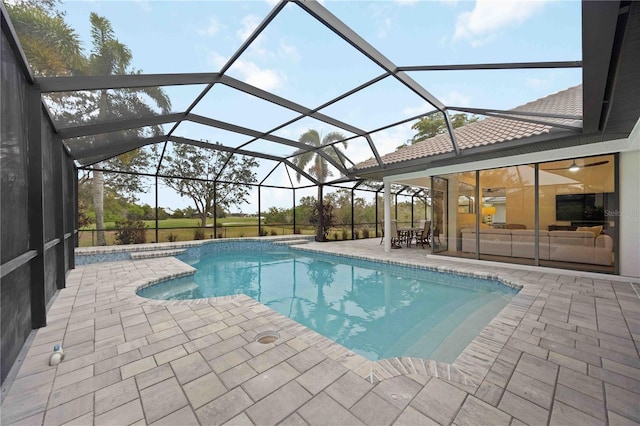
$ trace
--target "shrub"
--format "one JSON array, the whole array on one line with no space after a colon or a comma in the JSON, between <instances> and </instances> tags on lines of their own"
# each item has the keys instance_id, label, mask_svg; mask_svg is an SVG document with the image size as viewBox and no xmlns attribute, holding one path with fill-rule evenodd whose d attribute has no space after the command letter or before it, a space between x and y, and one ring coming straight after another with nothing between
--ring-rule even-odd
<instances>
[{"instance_id":1,"label":"shrub","mask_svg":"<svg viewBox=\"0 0 640 426\"><path fill-rule=\"evenodd\" d=\"M128 219L123 221L119 221L115 223L116 230L115 233L115 240L116 244L124 245L125 244L140 244L146 242L146 226L144 222L140 220L134 220Z\"/></svg>"},{"instance_id":2,"label":"shrub","mask_svg":"<svg viewBox=\"0 0 640 426\"><path fill-rule=\"evenodd\" d=\"M294 234L301 234L301 228L298 226L297 225L294 229Z\"/></svg>"},{"instance_id":3,"label":"shrub","mask_svg":"<svg viewBox=\"0 0 640 426\"><path fill-rule=\"evenodd\" d=\"M346 229L342 229L342 238L343 240L347 240L348 238L348 233Z\"/></svg>"},{"instance_id":4,"label":"shrub","mask_svg":"<svg viewBox=\"0 0 640 426\"><path fill-rule=\"evenodd\" d=\"M277 236L278 235L277 230L273 229L271 229L270 234L270 235L275 236Z\"/></svg>"},{"instance_id":5,"label":"shrub","mask_svg":"<svg viewBox=\"0 0 640 426\"><path fill-rule=\"evenodd\" d=\"M359 230L354 230L354 234L353 235L354 239L357 239L355 240L359 239Z\"/></svg>"},{"instance_id":6,"label":"shrub","mask_svg":"<svg viewBox=\"0 0 640 426\"><path fill-rule=\"evenodd\" d=\"M172 233L174 232L170 232L167 238L169 242L174 242L178 240L178 235L174 234Z\"/></svg>"},{"instance_id":7,"label":"shrub","mask_svg":"<svg viewBox=\"0 0 640 426\"><path fill-rule=\"evenodd\" d=\"M220 239L224 238L223 237L223 232L218 232L217 237Z\"/></svg>"},{"instance_id":8,"label":"shrub","mask_svg":"<svg viewBox=\"0 0 640 426\"><path fill-rule=\"evenodd\" d=\"M368 228L364 228L362 231L363 234L363 238L366 239L370 238L370 232Z\"/></svg>"},{"instance_id":9,"label":"shrub","mask_svg":"<svg viewBox=\"0 0 640 426\"><path fill-rule=\"evenodd\" d=\"M319 209L317 203L315 203L309 215L309 223L316 227L316 239L318 239L318 235L321 231L322 237L321 241L325 241L329 234L330 228L334 227L335 219L335 215L333 211L333 206L331 202L327 200ZM323 220L323 229L321 230L318 229L319 225L320 214L322 214Z\"/></svg>"},{"instance_id":10,"label":"shrub","mask_svg":"<svg viewBox=\"0 0 640 426\"><path fill-rule=\"evenodd\" d=\"M204 229L200 228L198 228L194 230L194 240L201 240L205 239L205 236Z\"/></svg>"},{"instance_id":11,"label":"shrub","mask_svg":"<svg viewBox=\"0 0 640 426\"><path fill-rule=\"evenodd\" d=\"M339 237L339 236L337 231L335 231L333 235L334 235L334 240L336 240L337 241Z\"/></svg>"},{"instance_id":12,"label":"shrub","mask_svg":"<svg viewBox=\"0 0 640 426\"><path fill-rule=\"evenodd\" d=\"M266 236L268 235L268 231L266 229L262 228L261 228L260 232L260 236Z\"/></svg>"}]
</instances>

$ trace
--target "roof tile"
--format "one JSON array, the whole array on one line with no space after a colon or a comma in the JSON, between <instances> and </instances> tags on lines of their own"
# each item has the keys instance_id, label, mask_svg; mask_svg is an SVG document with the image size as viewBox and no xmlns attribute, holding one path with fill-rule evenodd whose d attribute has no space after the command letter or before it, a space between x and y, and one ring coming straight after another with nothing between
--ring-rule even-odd
<instances>
[{"instance_id":1,"label":"roof tile","mask_svg":"<svg viewBox=\"0 0 640 426\"><path fill-rule=\"evenodd\" d=\"M549 133L554 126L496 117L490 117L453 130L455 134L460 150L500 143ZM511 111L582 116L582 86L578 85L525 104L512 109ZM383 164L389 164L429 157L452 152L453 148L449 135L445 133L397 150L382 157ZM566 118L544 118L518 115L517 117L561 125L573 125L580 124L581 120ZM355 165L355 170L362 170L377 166L376 159L371 159Z\"/></svg>"}]
</instances>

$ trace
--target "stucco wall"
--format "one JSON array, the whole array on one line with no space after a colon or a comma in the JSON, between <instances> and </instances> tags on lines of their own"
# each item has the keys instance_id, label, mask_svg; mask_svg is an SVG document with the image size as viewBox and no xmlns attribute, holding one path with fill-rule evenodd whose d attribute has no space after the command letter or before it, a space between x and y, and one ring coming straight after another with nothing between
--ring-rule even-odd
<instances>
[{"instance_id":1,"label":"stucco wall","mask_svg":"<svg viewBox=\"0 0 640 426\"><path fill-rule=\"evenodd\" d=\"M618 212L613 212L613 214L619 214L620 236L620 248L619 252L620 268L620 274L626 276L640 278L640 164L640 150L620 153L620 207ZM640 138L640 134L635 136Z\"/></svg>"}]
</instances>

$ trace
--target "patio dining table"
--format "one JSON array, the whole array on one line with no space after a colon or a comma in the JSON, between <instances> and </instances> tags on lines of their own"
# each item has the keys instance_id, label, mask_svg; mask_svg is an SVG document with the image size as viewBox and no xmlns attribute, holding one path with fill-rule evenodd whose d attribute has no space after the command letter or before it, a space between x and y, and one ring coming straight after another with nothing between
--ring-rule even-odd
<instances>
[{"instance_id":1,"label":"patio dining table","mask_svg":"<svg viewBox=\"0 0 640 426\"><path fill-rule=\"evenodd\" d=\"M411 247L411 243L415 236L417 232L421 231L423 229L420 227L398 227L398 231L399 235L398 236L402 242L401 234L406 232L406 241L407 247Z\"/></svg>"}]
</instances>

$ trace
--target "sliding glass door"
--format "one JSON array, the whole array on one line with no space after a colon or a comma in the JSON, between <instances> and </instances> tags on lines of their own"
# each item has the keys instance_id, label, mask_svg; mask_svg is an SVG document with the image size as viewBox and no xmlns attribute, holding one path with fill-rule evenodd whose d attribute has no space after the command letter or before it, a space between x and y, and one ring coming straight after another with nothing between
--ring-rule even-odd
<instances>
[{"instance_id":1,"label":"sliding glass door","mask_svg":"<svg viewBox=\"0 0 640 426\"><path fill-rule=\"evenodd\" d=\"M432 253L447 252L449 243L448 240L448 180L440 177L432 177L431 187L432 201L431 205L432 209L432 235L431 239L432 243Z\"/></svg>"}]
</instances>

